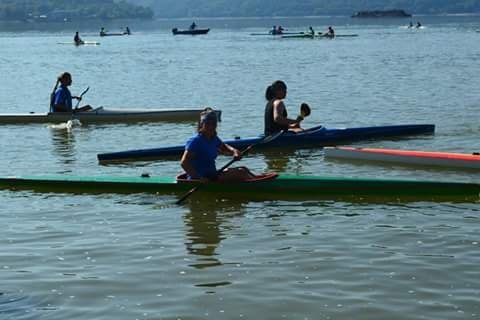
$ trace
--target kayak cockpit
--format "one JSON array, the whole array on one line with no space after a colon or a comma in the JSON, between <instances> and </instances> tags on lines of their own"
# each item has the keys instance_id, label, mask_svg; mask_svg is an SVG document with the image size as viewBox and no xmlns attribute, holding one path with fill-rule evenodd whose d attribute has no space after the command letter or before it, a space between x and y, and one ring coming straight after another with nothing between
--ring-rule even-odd
<instances>
[{"instance_id":1,"label":"kayak cockpit","mask_svg":"<svg viewBox=\"0 0 480 320\"><path fill-rule=\"evenodd\" d=\"M256 175L255 177L239 182L240 183L252 183L264 181L267 181L275 179L278 177L278 173L266 173L264 174ZM177 183L185 183L198 184L200 180L196 179L188 179L187 174L185 173L177 176L176 179ZM221 183L216 183L219 184Z\"/></svg>"}]
</instances>

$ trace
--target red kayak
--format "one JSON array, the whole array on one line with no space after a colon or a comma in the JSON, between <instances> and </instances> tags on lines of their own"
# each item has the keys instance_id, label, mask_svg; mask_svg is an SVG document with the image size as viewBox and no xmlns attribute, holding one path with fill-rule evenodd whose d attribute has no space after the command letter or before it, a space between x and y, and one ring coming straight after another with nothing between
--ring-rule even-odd
<instances>
[{"instance_id":1,"label":"red kayak","mask_svg":"<svg viewBox=\"0 0 480 320\"><path fill-rule=\"evenodd\" d=\"M323 149L325 157L331 157L356 160L379 161L428 166L436 166L462 168L473 169L480 169L480 154L476 153L470 154L466 154L442 152L432 152L388 149L366 148L342 147L327 147Z\"/></svg>"}]
</instances>

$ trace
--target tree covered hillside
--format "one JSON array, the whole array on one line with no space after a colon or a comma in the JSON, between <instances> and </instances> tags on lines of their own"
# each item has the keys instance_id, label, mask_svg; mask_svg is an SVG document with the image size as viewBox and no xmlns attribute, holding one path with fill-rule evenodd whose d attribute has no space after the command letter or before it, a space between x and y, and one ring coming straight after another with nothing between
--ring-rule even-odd
<instances>
[{"instance_id":1,"label":"tree covered hillside","mask_svg":"<svg viewBox=\"0 0 480 320\"><path fill-rule=\"evenodd\" d=\"M413 14L471 13L480 13L480 0L333 0L219 0L129 0L130 2L149 6L154 9L156 17L180 17L203 16L207 17L224 16L246 17L251 16L299 16L322 15L345 15L349 16L355 12L363 10L375 10L402 9Z\"/></svg>"},{"instance_id":2,"label":"tree covered hillside","mask_svg":"<svg viewBox=\"0 0 480 320\"><path fill-rule=\"evenodd\" d=\"M0 0L0 20L36 20L57 21L87 19L109 19L132 18L153 18L153 12L150 8L144 7L123 1L105 0Z\"/></svg>"}]
</instances>

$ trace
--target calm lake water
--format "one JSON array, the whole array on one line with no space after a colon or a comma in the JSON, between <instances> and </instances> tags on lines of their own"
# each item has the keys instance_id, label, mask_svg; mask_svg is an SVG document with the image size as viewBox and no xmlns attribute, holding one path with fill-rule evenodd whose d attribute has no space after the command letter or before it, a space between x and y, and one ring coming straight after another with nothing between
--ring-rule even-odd
<instances>
[{"instance_id":1,"label":"calm lake water","mask_svg":"<svg viewBox=\"0 0 480 320\"><path fill-rule=\"evenodd\" d=\"M480 203L385 203L318 201L276 201L254 202L212 198L199 192L182 206L174 205L175 197L145 194L133 195L79 195L0 191L0 220L3 232L0 238L0 319L443 319L480 319ZM0 108L2 113L46 111L57 74L69 70L73 75L72 93L78 94L90 85L83 102L96 106L155 108L215 106L224 112L219 131L220 137L255 136L263 131L264 90L273 80L282 79L288 84L287 108L293 116L304 100L314 109L303 126L347 127L410 123L435 123L436 135L355 143L364 146L472 153L480 151L480 32L479 17L414 17L427 27L421 30L401 28L410 20L356 20L348 18L230 19L195 20L198 26L213 28L207 36L191 37L171 36L171 27L186 28L192 20L164 20L138 24L128 22L134 36L103 38L96 36L101 24L35 26L36 30L20 25L0 24ZM180 170L178 162L166 161L99 166L96 153L170 145L186 141L194 132L194 123L160 123L156 124L80 126L68 131L41 125L0 125L0 175L43 174L93 175L176 175ZM249 155L241 162L256 171L276 171L290 174L421 179L480 182L480 173L325 160L321 149L296 151ZM276 39L266 36L253 37L250 33L265 32L274 24L280 24L292 31L303 31L311 25L320 32L333 24L338 34L359 34L356 38L329 40ZM77 28L85 40L101 41L101 45L78 47L56 43L70 41ZM123 23L106 25L111 32L119 30ZM218 159L220 165L230 160L224 157Z\"/></svg>"}]
</instances>

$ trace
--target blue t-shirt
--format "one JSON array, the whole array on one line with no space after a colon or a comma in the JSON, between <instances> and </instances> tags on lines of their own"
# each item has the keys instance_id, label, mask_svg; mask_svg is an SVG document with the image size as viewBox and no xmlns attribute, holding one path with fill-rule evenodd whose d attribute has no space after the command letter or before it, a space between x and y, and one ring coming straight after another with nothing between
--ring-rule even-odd
<instances>
[{"instance_id":1,"label":"blue t-shirt","mask_svg":"<svg viewBox=\"0 0 480 320\"><path fill-rule=\"evenodd\" d=\"M67 87L63 85L59 87L55 93L54 101L53 106L53 112L71 112L72 110L72 97L70 92L68 88ZM57 105L61 105L65 106L66 109L57 110L55 106Z\"/></svg>"},{"instance_id":2,"label":"blue t-shirt","mask_svg":"<svg viewBox=\"0 0 480 320\"><path fill-rule=\"evenodd\" d=\"M185 150L194 153L194 157L192 161L192 165L196 171L199 177L191 177L189 178L212 177L216 175L216 171L215 160L218 154L219 149L223 142L216 136L214 138L210 139L205 138L202 134L198 134L190 139L186 142Z\"/></svg>"}]
</instances>

